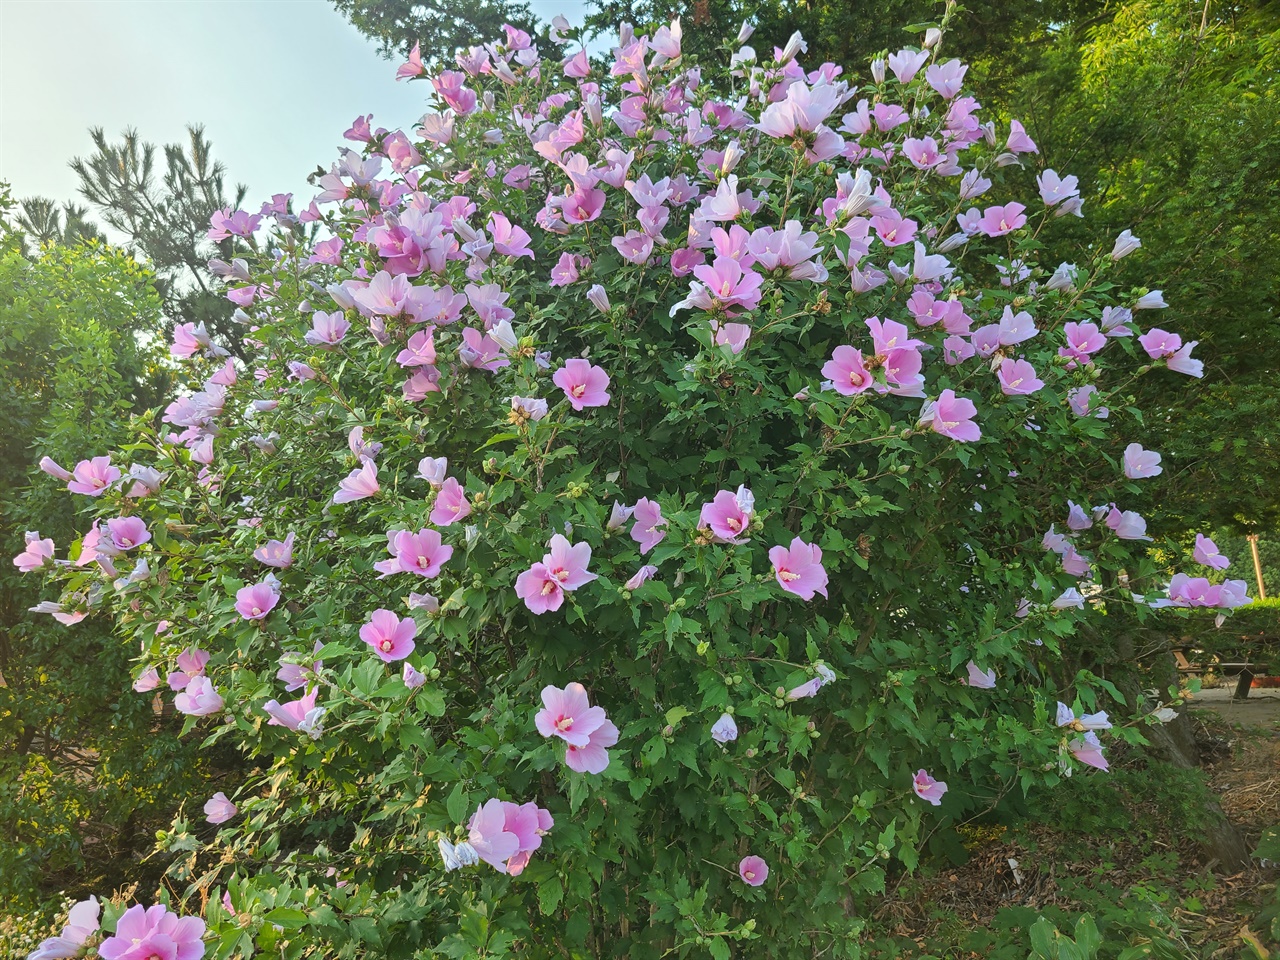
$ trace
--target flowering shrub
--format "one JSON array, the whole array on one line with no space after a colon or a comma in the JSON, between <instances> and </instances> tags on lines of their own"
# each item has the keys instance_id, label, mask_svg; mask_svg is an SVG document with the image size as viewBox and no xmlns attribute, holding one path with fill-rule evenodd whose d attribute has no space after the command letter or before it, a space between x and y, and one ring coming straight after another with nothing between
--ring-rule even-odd
<instances>
[{"instance_id":1,"label":"flowering shrub","mask_svg":"<svg viewBox=\"0 0 1280 960\"><path fill-rule=\"evenodd\" d=\"M729 70L683 62L678 22L642 38L626 27L603 70L572 43L548 60L516 29L429 80L432 109L410 133L353 123L348 149L300 214L279 196L258 213L220 212L210 236L241 238L246 257L217 265L258 352L244 369L197 327L179 328L173 349L195 380L125 454L90 450L73 472L48 463L100 518L58 570L66 588L54 616L113 615L140 649L137 689L171 688L189 732L239 745L253 769L234 796L193 797L217 832L180 823L161 842L177 856L171 874L205 910L211 954L524 956L731 956L752 956L857 956L861 915L892 869L913 869L930 833L1088 765L1105 770L1104 745L1121 694L1106 680L1063 664L1084 618L1149 616L1151 605L1241 605L1243 584L1163 587L1137 506L1160 455L1108 441L1112 423L1141 420L1124 393L1133 376L1200 375L1192 344L1136 320L1163 298L1108 282L1111 265L1141 246L1129 233L1055 268L1041 261L1056 218L1084 214L1074 178L1035 168L1038 148L1017 121L998 131L963 90L965 66L942 55L942 32L872 65L870 83L831 64L800 66L801 38L767 56L733 44ZM55 547L35 539L19 559L28 569L50 566ZM415 57L398 74L423 77Z\"/></svg>"}]
</instances>

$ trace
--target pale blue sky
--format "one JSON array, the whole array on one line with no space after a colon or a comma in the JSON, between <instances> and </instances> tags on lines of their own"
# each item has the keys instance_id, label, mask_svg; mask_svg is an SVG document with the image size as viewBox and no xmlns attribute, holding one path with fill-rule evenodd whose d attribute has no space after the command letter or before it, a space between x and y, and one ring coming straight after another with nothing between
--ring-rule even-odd
<instances>
[{"instance_id":1,"label":"pale blue sky","mask_svg":"<svg viewBox=\"0 0 1280 960\"><path fill-rule=\"evenodd\" d=\"M203 123L231 183L246 183L251 208L274 192L293 192L302 200L311 196L305 175L334 159L343 132L355 116L373 111L375 122L391 128L412 124L425 110L426 85L394 81L394 67L325 0L0 0L0 180L11 182L15 196L42 195L62 201L76 198L76 179L66 162L91 150L87 128L101 125L113 139L127 126L136 127L144 139L158 143L184 140L187 123ZM586 14L586 0L533 0L531 7L546 20L561 12L578 24Z\"/></svg>"}]
</instances>

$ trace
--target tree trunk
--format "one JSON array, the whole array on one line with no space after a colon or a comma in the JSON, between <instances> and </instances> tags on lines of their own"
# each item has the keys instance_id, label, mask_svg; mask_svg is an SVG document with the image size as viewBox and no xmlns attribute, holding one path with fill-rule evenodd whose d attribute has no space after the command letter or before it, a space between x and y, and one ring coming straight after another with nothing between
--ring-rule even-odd
<instances>
[{"instance_id":1,"label":"tree trunk","mask_svg":"<svg viewBox=\"0 0 1280 960\"><path fill-rule=\"evenodd\" d=\"M1246 868L1250 862L1249 850L1238 830L1227 817L1215 797L1205 804L1206 822L1202 830L1201 845L1206 852L1226 869L1234 871ZM1166 724L1158 724L1148 727L1145 732L1152 752L1162 759L1180 768L1189 769L1199 767L1200 749L1195 739L1191 721L1183 705L1175 719ZM1163 690L1177 683L1177 667L1171 651L1158 657L1153 673L1157 688Z\"/></svg>"}]
</instances>

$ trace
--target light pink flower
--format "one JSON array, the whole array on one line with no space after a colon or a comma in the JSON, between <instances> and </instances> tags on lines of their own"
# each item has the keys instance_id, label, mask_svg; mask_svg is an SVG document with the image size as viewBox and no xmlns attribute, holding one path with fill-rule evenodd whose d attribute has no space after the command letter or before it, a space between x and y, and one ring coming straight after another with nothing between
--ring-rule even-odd
<instances>
[{"instance_id":1,"label":"light pink flower","mask_svg":"<svg viewBox=\"0 0 1280 960\"><path fill-rule=\"evenodd\" d=\"M383 661L388 663L406 658L415 650L416 622L410 617L402 620L389 610L377 609L371 616L370 621L360 627L359 636Z\"/></svg>"},{"instance_id":2,"label":"light pink flower","mask_svg":"<svg viewBox=\"0 0 1280 960\"><path fill-rule=\"evenodd\" d=\"M930 65L926 70L925 78L927 83L945 99L949 100L955 97L962 85L963 79L968 67L956 58L944 63Z\"/></svg>"},{"instance_id":3,"label":"light pink flower","mask_svg":"<svg viewBox=\"0 0 1280 960\"><path fill-rule=\"evenodd\" d=\"M641 556L645 555L666 537L666 531L659 528L666 527L667 521L662 517L660 505L646 497L637 501L633 510L634 524L631 530L631 536L640 546Z\"/></svg>"},{"instance_id":4,"label":"light pink flower","mask_svg":"<svg viewBox=\"0 0 1280 960\"><path fill-rule=\"evenodd\" d=\"M888 56L888 66L900 83L905 84L910 83L920 69L929 60L929 54L927 50L915 51L907 49L903 49Z\"/></svg>"},{"instance_id":5,"label":"light pink flower","mask_svg":"<svg viewBox=\"0 0 1280 960\"><path fill-rule=\"evenodd\" d=\"M534 257L534 252L528 247L531 237L525 230L511 222L504 214L495 212L489 217L489 231L493 238L494 250L501 255L515 257Z\"/></svg>"},{"instance_id":6,"label":"light pink flower","mask_svg":"<svg viewBox=\"0 0 1280 960\"><path fill-rule=\"evenodd\" d=\"M531 612L537 614L558 610L563 602L563 592L575 590L598 577L589 572L587 568L591 558L591 546L585 543L572 544L562 535L557 534L551 538L549 553L516 579L516 592Z\"/></svg>"},{"instance_id":7,"label":"light pink flower","mask_svg":"<svg viewBox=\"0 0 1280 960\"><path fill-rule=\"evenodd\" d=\"M62 467L55 461L45 455L39 462L39 469L49 475L64 482L72 481L74 475Z\"/></svg>"},{"instance_id":8,"label":"light pink flower","mask_svg":"<svg viewBox=\"0 0 1280 960\"><path fill-rule=\"evenodd\" d=\"M1229 559L1219 553L1218 548L1212 539L1198 533L1193 552L1193 559L1198 563L1216 570L1226 569L1229 565Z\"/></svg>"},{"instance_id":9,"label":"light pink flower","mask_svg":"<svg viewBox=\"0 0 1280 960\"><path fill-rule=\"evenodd\" d=\"M146 908L139 904L128 909L118 920L114 935L107 938L97 947L98 953L103 960L150 960L155 957L164 960L200 960L204 953L205 946L202 941L206 929L205 922L197 917L180 917L161 904Z\"/></svg>"},{"instance_id":10,"label":"light pink flower","mask_svg":"<svg viewBox=\"0 0 1280 960\"><path fill-rule=\"evenodd\" d=\"M410 298L412 287L408 277L402 274L394 276L384 270L378 272L366 286L354 291L352 295L356 303L365 313L377 316L399 316L404 310Z\"/></svg>"},{"instance_id":11,"label":"light pink flower","mask_svg":"<svg viewBox=\"0 0 1280 960\"><path fill-rule=\"evenodd\" d=\"M236 597L235 609L247 620L259 620L265 618L277 604L279 600L279 594L270 580L244 587L237 592Z\"/></svg>"},{"instance_id":12,"label":"light pink flower","mask_svg":"<svg viewBox=\"0 0 1280 960\"><path fill-rule=\"evenodd\" d=\"M1173 356L1182 346L1181 337L1177 334L1168 332L1159 328L1152 328L1137 338L1138 342L1152 359L1164 359Z\"/></svg>"},{"instance_id":13,"label":"light pink flower","mask_svg":"<svg viewBox=\"0 0 1280 960\"><path fill-rule=\"evenodd\" d=\"M776 580L783 589L796 595L806 601L811 601L815 593L820 593L827 598L828 576L821 562L822 553L818 545L806 543L797 537L792 540L789 548L779 545L770 549L769 558L774 570Z\"/></svg>"},{"instance_id":14,"label":"light pink flower","mask_svg":"<svg viewBox=\"0 0 1280 960\"><path fill-rule=\"evenodd\" d=\"M266 544L256 549L253 555L255 559L267 566L282 569L288 568L293 563L293 547L296 535L291 531L283 541L275 540L268 540Z\"/></svg>"},{"instance_id":15,"label":"light pink flower","mask_svg":"<svg viewBox=\"0 0 1280 960\"><path fill-rule=\"evenodd\" d=\"M1117 508L1112 507L1106 518L1106 525L1113 530L1118 538L1128 540L1141 540L1152 541L1151 537L1146 535L1146 521L1136 511L1121 511Z\"/></svg>"},{"instance_id":16,"label":"light pink flower","mask_svg":"<svg viewBox=\"0 0 1280 960\"><path fill-rule=\"evenodd\" d=\"M983 671L971 660L966 664L968 686L981 689L994 689L996 685L996 675L993 669Z\"/></svg>"},{"instance_id":17,"label":"light pink flower","mask_svg":"<svg viewBox=\"0 0 1280 960\"><path fill-rule=\"evenodd\" d=\"M607 768L609 761L608 748L617 744L619 737L619 730L611 721L606 720L590 734L589 741L585 746L569 745L566 750L565 762L568 767L576 772L597 775Z\"/></svg>"},{"instance_id":18,"label":"light pink flower","mask_svg":"<svg viewBox=\"0 0 1280 960\"><path fill-rule=\"evenodd\" d=\"M149 692L157 688L160 683L160 677L157 668L153 667L149 667L141 673L131 686L135 692Z\"/></svg>"},{"instance_id":19,"label":"light pink flower","mask_svg":"<svg viewBox=\"0 0 1280 960\"><path fill-rule=\"evenodd\" d=\"M1069 512L1067 522L1068 529L1075 531L1080 531L1089 529L1093 526L1094 520L1080 505L1076 504L1072 501L1068 500Z\"/></svg>"},{"instance_id":20,"label":"light pink flower","mask_svg":"<svg viewBox=\"0 0 1280 960\"><path fill-rule=\"evenodd\" d=\"M198 676L191 679L186 688L175 696L174 705L179 712L192 716L206 716L221 711L224 706L224 701L207 677Z\"/></svg>"},{"instance_id":21,"label":"light pink flower","mask_svg":"<svg viewBox=\"0 0 1280 960\"><path fill-rule=\"evenodd\" d=\"M956 397L954 390L946 389L940 394L939 398L931 407L927 406L928 422L934 432L958 441L971 442L978 440L981 435L980 428L973 419L976 414L976 407L969 399Z\"/></svg>"},{"instance_id":22,"label":"light pink flower","mask_svg":"<svg viewBox=\"0 0 1280 960\"><path fill-rule=\"evenodd\" d=\"M38 532L27 532L25 536L25 547L23 551L13 558L13 564L23 573L31 572L52 564L55 550L55 543L51 538L40 539Z\"/></svg>"},{"instance_id":23,"label":"light pink flower","mask_svg":"<svg viewBox=\"0 0 1280 960\"><path fill-rule=\"evenodd\" d=\"M789 690L786 695L786 699L791 701L813 697L826 685L834 681L836 677L834 670L820 662L814 666L815 675L809 680Z\"/></svg>"},{"instance_id":24,"label":"light pink flower","mask_svg":"<svg viewBox=\"0 0 1280 960\"><path fill-rule=\"evenodd\" d=\"M106 539L99 539L98 552L114 555L129 551L151 540L151 535L142 520L137 517L110 518L106 523Z\"/></svg>"},{"instance_id":25,"label":"light pink flower","mask_svg":"<svg viewBox=\"0 0 1280 960\"><path fill-rule=\"evenodd\" d=\"M1095 733L1086 731L1081 737L1073 739L1068 745L1068 749L1077 760L1087 765L1106 772L1109 768L1103 753L1103 746Z\"/></svg>"},{"instance_id":26,"label":"light pink flower","mask_svg":"<svg viewBox=\"0 0 1280 960\"><path fill-rule=\"evenodd\" d=\"M236 816L238 812L236 805L229 800L223 792L218 791L204 804L203 810L209 823L217 825L226 822Z\"/></svg>"},{"instance_id":27,"label":"light pink flower","mask_svg":"<svg viewBox=\"0 0 1280 960\"><path fill-rule=\"evenodd\" d=\"M574 410L579 411L586 407L604 406L610 402L610 395L607 391L610 380L607 374L601 367L592 365L587 359L576 358L566 361L564 366L553 375L553 382L563 390Z\"/></svg>"},{"instance_id":28,"label":"light pink flower","mask_svg":"<svg viewBox=\"0 0 1280 960\"><path fill-rule=\"evenodd\" d=\"M427 481L435 489L440 489L447 475L448 459L444 457L438 458L427 457L420 460L418 467L418 475Z\"/></svg>"},{"instance_id":29,"label":"light pink flower","mask_svg":"<svg viewBox=\"0 0 1280 960\"><path fill-rule=\"evenodd\" d=\"M1167 365L1169 370L1198 378L1203 377L1203 361L1191 357L1192 350L1198 345L1198 341L1189 341L1168 358Z\"/></svg>"},{"instance_id":30,"label":"light pink flower","mask_svg":"<svg viewBox=\"0 0 1280 960\"><path fill-rule=\"evenodd\" d=\"M87 460L80 461L73 470L73 478L68 484L68 491L91 496L99 496L112 484L121 478L121 471L110 464L110 457L103 456Z\"/></svg>"},{"instance_id":31,"label":"light pink flower","mask_svg":"<svg viewBox=\"0 0 1280 960\"><path fill-rule=\"evenodd\" d=\"M313 688L302 697L282 704L273 699L263 705L263 709L270 717L268 725L281 726L293 731L307 732L314 739L318 739L320 722L326 710L316 705L319 690L318 686Z\"/></svg>"},{"instance_id":32,"label":"light pink flower","mask_svg":"<svg viewBox=\"0 0 1280 960\"><path fill-rule=\"evenodd\" d=\"M939 806L943 795L948 791L947 783L936 780L923 769L920 769L913 779L912 786L917 796L935 806Z\"/></svg>"},{"instance_id":33,"label":"light pink flower","mask_svg":"<svg viewBox=\"0 0 1280 960\"><path fill-rule=\"evenodd\" d=\"M506 873L506 863L520 851L520 839L517 834L506 827L506 813L502 800L491 799L477 809L469 823L469 841L479 858L492 866L500 872Z\"/></svg>"},{"instance_id":34,"label":"light pink flower","mask_svg":"<svg viewBox=\"0 0 1280 960\"><path fill-rule=\"evenodd\" d=\"M413 334L409 339L404 350L397 355L396 361L400 366L409 368L434 365L438 360L433 337L434 327L429 327Z\"/></svg>"},{"instance_id":35,"label":"light pink flower","mask_svg":"<svg viewBox=\"0 0 1280 960\"><path fill-rule=\"evenodd\" d=\"M375 459L382 449L382 443L374 441L365 441L364 436L364 429L363 425L357 425L348 433L348 446L353 455L360 461L367 459Z\"/></svg>"},{"instance_id":36,"label":"light pink flower","mask_svg":"<svg viewBox=\"0 0 1280 960\"><path fill-rule=\"evenodd\" d=\"M307 344L320 347L328 347L335 346L343 340L350 328L350 324L341 311L336 311L329 313L317 311L312 315L312 329L304 335L304 339Z\"/></svg>"},{"instance_id":37,"label":"light pink flower","mask_svg":"<svg viewBox=\"0 0 1280 960\"><path fill-rule=\"evenodd\" d=\"M552 269L549 283L550 287L561 287L570 285L578 281L580 277L580 270L588 266L590 262L588 258L567 253L562 253L557 263Z\"/></svg>"},{"instance_id":38,"label":"light pink flower","mask_svg":"<svg viewBox=\"0 0 1280 960\"><path fill-rule=\"evenodd\" d=\"M1153 477L1162 473L1163 469L1160 465L1162 459L1160 454L1152 451L1144 450L1139 443L1131 443L1126 448L1123 455L1123 467L1125 476L1130 479L1141 479Z\"/></svg>"},{"instance_id":39,"label":"light pink flower","mask_svg":"<svg viewBox=\"0 0 1280 960\"><path fill-rule=\"evenodd\" d=\"M644 583L656 575L658 569L656 566L645 564L635 574L624 583L624 590L633 591L637 589Z\"/></svg>"},{"instance_id":40,"label":"light pink flower","mask_svg":"<svg viewBox=\"0 0 1280 960\"><path fill-rule=\"evenodd\" d=\"M1030 363L1024 360L1013 360L1005 357L1001 362L997 372L1002 391L1007 395L1027 395L1042 389L1045 383L1037 377L1034 369Z\"/></svg>"},{"instance_id":41,"label":"light pink flower","mask_svg":"<svg viewBox=\"0 0 1280 960\"><path fill-rule=\"evenodd\" d=\"M389 531L387 535L390 559L376 563L375 567L384 577L403 572L413 573L429 579L439 575L443 564L453 556L454 548L450 545L443 544L441 534L436 530L425 528L415 534L407 531Z\"/></svg>"},{"instance_id":42,"label":"light pink flower","mask_svg":"<svg viewBox=\"0 0 1280 960\"><path fill-rule=\"evenodd\" d=\"M69 909L67 922L63 927L60 935L43 940L34 951L28 954L27 960L65 960L79 956L88 938L98 931L101 906L96 897L92 896L86 900L78 902Z\"/></svg>"},{"instance_id":43,"label":"light pink flower","mask_svg":"<svg viewBox=\"0 0 1280 960\"><path fill-rule=\"evenodd\" d=\"M1069 390L1067 396L1069 405L1073 413L1078 417L1091 416L1100 419L1105 419L1109 417L1109 408L1095 404L1094 397L1098 392L1096 387L1092 384L1089 384Z\"/></svg>"},{"instance_id":44,"label":"light pink flower","mask_svg":"<svg viewBox=\"0 0 1280 960\"><path fill-rule=\"evenodd\" d=\"M990 237L997 237L1005 235L1026 225L1027 219L1024 214L1025 206L1014 202L1003 206L994 206L986 208L978 225L980 231Z\"/></svg>"},{"instance_id":45,"label":"light pink flower","mask_svg":"<svg viewBox=\"0 0 1280 960\"><path fill-rule=\"evenodd\" d=\"M826 362L821 371L823 375L830 380L834 390L844 396L851 396L863 392L872 386L874 381L872 374L866 370L861 351L853 347L842 345L835 348L831 359Z\"/></svg>"},{"instance_id":46,"label":"light pink flower","mask_svg":"<svg viewBox=\"0 0 1280 960\"><path fill-rule=\"evenodd\" d=\"M540 847L543 836L549 832L555 824L550 812L532 802L521 804L503 801L504 821L504 830L509 833L514 833L519 841L517 853L510 857L505 864L507 873L512 876L518 876L530 861L532 853Z\"/></svg>"},{"instance_id":47,"label":"light pink flower","mask_svg":"<svg viewBox=\"0 0 1280 960\"><path fill-rule=\"evenodd\" d=\"M746 542L749 538L741 535L749 529L754 509L754 498L750 490L741 485L736 493L725 490L719 491L711 502L703 505L700 515L700 527L709 529L716 540L720 542L739 544Z\"/></svg>"},{"instance_id":48,"label":"light pink flower","mask_svg":"<svg viewBox=\"0 0 1280 960\"><path fill-rule=\"evenodd\" d=\"M347 477L340 481L339 490L333 497L333 503L346 503L356 501L377 495L380 491L377 476L377 465L372 459L365 458L360 468L352 471Z\"/></svg>"},{"instance_id":49,"label":"light pink flower","mask_svg":"<svg viewBox=\"0 0 1280 960\"><path fill-rule=\"evenodd\" d=\"M168 675L167 682L171 690L176 692L185 688L195 677L204 675L206 666L210 657L209 652L196 648L189 648L177 657L177 670Z\"/></svg>"},{"instance_id":50,"label":"light pink flower","mask_svg":"<svg viewBox=\"0 0 1280 960\"><path fill-rule=\"evenodd\" d=\"M420 55L420 44L416 42L406 62L396 69L395 80L408 79L424 75L426 70Z\"/></svg>"},{"instance_id":51,"label":"light pink flower","mask_svg":"<svg viewBox=\"0 0 1280 960\"><path fill-rule=\"evenodd\" d=\"M472 510L461 485L455 478L447 477L441 486L429 518L431 523L443 527L464 519L470 515Z\"/></svg>"},{"instance_id":52,"label":"light pink flower","mask_svg":"<svg viewBox=\"0 0 1280 960\"><path fill-rule=\"evenodd\" d=\"M544 687L540 695L545 708L535 715L535 726L544 737L556 736L573 746L585 747L590 741L590 735L602 726L607 718L605 710L598 706L591 706L587 692L580 683L572 682L562 689L551 685Z\"/></svg>"},{"instance_id":53,"label":"light pink flower","mask_svg":"<svg viewBox=\"0 0 1280 960\"><path fill-rule=\"evenodd\" d=\"M758 856L750 855L745 857L740 861L738 869L741 879L750 886L759 887L765 883L769 874L769 868L766 862Z\"/></svg>"},{"instance_id":54,"label":"light pink flower","mask_svg":"<svg viewBox=\"0 0 1280 960\"><path fill-rule=\"evenodd\" d=\"M1012 120L1010 125L1011 129L1007 139L1006 146L1009 152L1016 154L1023 153L1038 153L1038 147L1026 132L1022 123L1017 120Z\"/></svg>"}]
</instances>

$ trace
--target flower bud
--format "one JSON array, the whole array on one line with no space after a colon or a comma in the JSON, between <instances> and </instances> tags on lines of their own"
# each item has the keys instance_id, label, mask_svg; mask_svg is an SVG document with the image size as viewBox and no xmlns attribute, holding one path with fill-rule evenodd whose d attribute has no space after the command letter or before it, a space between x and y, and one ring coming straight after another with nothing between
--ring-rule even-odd
<instances>
[{"instance_id":1,"label":"flower bud","mask_svg":"<svg viewBox=\"0 0 1280 960\"><path fill-rule=\"evenodd\" d=\"M1110 256L1113 261L1117 261L1127 256L1142 245L1140 239L1133 235L1130 230L1126 229L1117 237Z\"/></svg>"},{"instance_id":2,"label":"flower bud","mask_svg":"<svg viewBox=\"0 0 1280 960\"><path fill-rule=\"evenodd\" d=\"M326 291L343 311L354 309L355 302L352 296L342 284L334 283L326 287Z\"/></svg>"},{"instance_id":3,"label":"flower bud","mask_svg":"<svg viewBox=\"0 0 1280 960\"><path fill-rule=\"evenodd\" d=\"M934 26L926 30L924 41L923 45L925 49L932 49L938 45L942 38L942 31Z\"/></svg>"},{"instance_id":4,"label":"flower bud","mask_svg":"<svg viewBox=\"0 0 1280 960\"><path fill-rule=\"evenodd\" d=\"M734 170L745 155L737 140L734 140L726 147L720 168L721 175L726 175L730 173Z\"/></svg>"},{"instance_id":5,"label":"flower bud","mask_svg":"<svg viewBox=\"0 0 1280 960\"><path fill-rule=\"evenodd\" d=\"M741 25L736 38L736 43L740 45L746 43L755 32L755 27L744 19Z\"/></svg>"},{"instance_id":6,"label":"flower bud","mask_svg":"<svg viewBox=\"0 0 1280 960\"><path fill-rule=\"evenodd\" d=\"M871 70L873 81L878 85L884 83L885 75L886 63L884 59L878 58L871 61Z\"/></svg>"},{"instance_id":7,"label":"flower bud","mask_svg":"<svg viewBox=\"0 0 1280 960\"><path fill-rule=\"evenodd\" d=\"M804 40L800 32L796 31L791 35L782 51L778 63L785 64L791 61L801 52L807 52L807 44Z\"/></svg>"},{"instance_id":8,"label":"flower bud","mask_svg":"<svg viewBox=\"0 0 1280 960\"><path fill-rule=\"evenodd\" d=\"M595 284L588 290L587 295L588 300L602 313L608 313L611 306L608 295L603 286L599 284Z\"/></svg>"}]
</instances>

